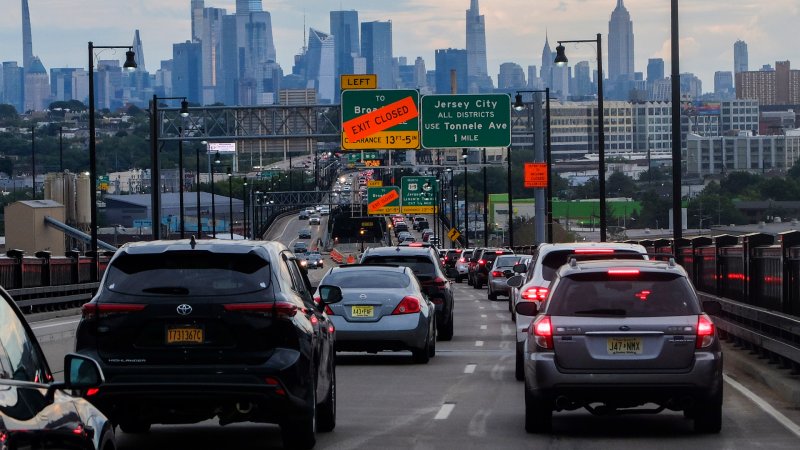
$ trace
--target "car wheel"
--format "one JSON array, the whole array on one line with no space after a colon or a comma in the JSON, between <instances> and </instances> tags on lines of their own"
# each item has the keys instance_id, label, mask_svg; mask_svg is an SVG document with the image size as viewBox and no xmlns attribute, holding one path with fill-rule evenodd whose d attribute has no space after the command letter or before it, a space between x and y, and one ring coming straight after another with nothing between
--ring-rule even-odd
<instances>
[{"instance_id":1,"label":"car wheel","mask_svg":"<svg viewBox=\"0 0 800 450\"><path fill-rule=\"evenodd\" d=\"M432 338L430 342L429 351L429 357L431 358L435 357L436 349L436 342L438 337L436 332L437 328L435 325L435 321L434 320L434 324L432 327Z\"/></svg>"},{"instance_id":2,"label":"car wheel","mask_svg":"<svg viewBox=\"0 0 800 450\"><path fill-rule=\"evenodd\" d=\"M421 348L412 349L412 361L417 364L427 364L430 359L430 349L431 345L430 340L430 330L427 337L426 335L425 345Z\"/></svg>"},{"instance_id":3,"label":"car wheel","mask_svg":"<svg viewBox=\"0 0 800 450\"><path fill-rule=\"evenodd\" d=\"M481 289L482 287L482 283L478 282L477 279L475 279L472 284L474 289Z\"/></svg>"},{"instance_id":4,"label":"car wheel","mask_svg":"<svg viewBox=\"0 0 800 450\"><path fill-rule=\"evenodd\" d=\"M496 301L497 299L497 294L493 293L490 288L487 295L487 296L489 300Z\"/></svg>"},{"instance_id":5,"label":"car wheel","mask_svg":"<svg viewBox=\"0 0 800 450\"><path fill-rule=\"evenodd\" d=\"M332 368L331 379L328 396L324 402L318 406L317 431L324 432L328 432L333 431L336 425L336 386L335 363L331 363Z\"/></svg>"},{"instance_id":6,"label":"car wheel","mask_svg":"<svg viewBox=\"0 0 800 450\"><path fill-rule=\"evenodd\" d=\"M473 280L471 276L469 275L467 275L467 284L471 286L473 285Z\"/></svg>"},{"instance_id":7,"label":"car wheel","mask_svg":"<svg viewBox=\"0 0 800 450\"><path fill-rule=\"evenodd\" d=\"M692 410L690 415L694 418L694 426L695 432L702 433L718 433L721 431L722 411L722 397L719 395L710 399L708 403L699 405Z\"/></svg>"},{"instance_id":8,"label":"car wheel","mask_svg":"<svg viewBox=\"0 0 800 450\"><path fill-rule=\"evenodd\" d=\"M281 433L284 447L289 449L308 450L313 448L316 443L316 406L315 389L311 389L314 391L314 398L312 401L312 409L310 417L285 422L280 425Z\"/></svg>"},{"instance_id":9,"label":"car wheel","mask_svg":"<svg viewBox=\"0 0 800 450\"><path fill-rule=\"evenodd\" d=\"M456 283L461 283L462 281L462 276L458 275L455 278Z\"/></svg>"},{"instance_id":10,"label":"car wheel","mask_svg":"<svg viewBox=\"0 0 800 450\"><path fill-rule=\"evenodd\" d=\"M525 392L525 428L527 433L545 433L550 431L552 426L552 407L549 402L532 394L526 385Z\"/></svg>"},{"instance_id":11,"label":"car wheel","mask_svg":"<svg viewBox=\"0 0 800 450\"><path fill-rule=\"evenodd\" d=\"M517 342L516 346L515 369L515 376L516 380L520 381L524 381L524 356L523 347L522 343Z\"/></svg>"},{"instance_id":12,"label":"car wheel","mask_svg":"<svg viewBox=\"0 0 800 450\"><path fill-rule=\"evenodd\" d=\"M151 428L151 424L146 422L135 420L131 420L127 421L121 421L119 424L120 429L125 433L132 434L139 434L148 432Z\"/></svg>"},{"instance_id":13,"label":"car wheel","mask_svg":"<svg viewBox=\"0 0 800 450\"><path fill-rule=\"evenodd\" d=\"M438 339L442 341L448 341L452 340L454 332L454 324L452 311L449 318L447 322L443 323L439 330Z\"/></svg>"},{"instance_id":14,"label":"car wheel","mask_svg":"<svg viewBox=\"0 0 800 450\"><path fill-rule=\"evenodd\" d=\"M100 441L99 450L115 450L116 448L115 434L112 426L107 425L101 437Z\"/></svg>"}]
</instances>

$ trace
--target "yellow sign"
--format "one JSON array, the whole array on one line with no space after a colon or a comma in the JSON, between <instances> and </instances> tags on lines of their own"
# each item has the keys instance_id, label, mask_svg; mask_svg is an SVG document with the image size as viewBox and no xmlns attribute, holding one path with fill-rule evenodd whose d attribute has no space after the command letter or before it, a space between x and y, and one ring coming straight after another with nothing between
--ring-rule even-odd
<instances>
[{"instance_id":1,"label":"yellow sign","mask_svg":"<svg viewBox=\"0 0 800 450\"><path fill-rule=\"evenodd\" d=\"M419 131L382 131L360 139L355 142L350 142L345 134L342 133L343 148L355 150L380 148L391 149L410 149L419 147Z\"/></svg>"},{"instance_id":2,"label":"yellow sign","mask_svg":"<svg viewBox=\"0 0 800 450\"><path fill-rule=\"evenodd\" d=\"M436 214L438 209L437 207L433 206L402 206L401 211L404 214Z\"/></svg>"},{"instance_id":3,"label":"yellow sign","mask_svg":"<svg viewBox=\"0 0 800 450\"><path fill-rule=\"evenodd\" d=\"M364 162L365 167L381 167L381 161L379 160L368 160Z\"/></svg>"},{"instance_id":4,"label":"yellow sign","mask_svg":"<svg viewBox=\"0 0 800 450\"><path fill-rule=\"evenodd\" d=\"M524 163L524 187L529 188L546 188L548 180L547 165L546 163Z\"/></svg>"},{"instance_id":5,"label":"yellow sign","mask_svg":"<svg viewBox=\"0 0 800 450\"><path fill-rule=\"evenodd\" d=\"M369 180L367 183L367 187L382 187L383 185L383 181L381 180Z\"/></svg>"},{"instance_id":6,"label":"yellow sign","mask_svg":"<svg viewBox=\"0 0 800 450\"><path fill-rule=\"evenodd\" d=\"M342 90L361 89L377 89L377 74L362 74L358 75L348 74L344 74L340 76L340 84Z\"/></svg>"},{"instance_id":7,"label":"yellow sign","mask_svg":"<svg viewBox=\"0 0 800 450\"><path fill-rule=\"evenodd\" d=\"M449 237L451 241L455 242L461 235L459 231L455 228L451 228L448 232L448 237Z\"/></svg>"}]
</instances>

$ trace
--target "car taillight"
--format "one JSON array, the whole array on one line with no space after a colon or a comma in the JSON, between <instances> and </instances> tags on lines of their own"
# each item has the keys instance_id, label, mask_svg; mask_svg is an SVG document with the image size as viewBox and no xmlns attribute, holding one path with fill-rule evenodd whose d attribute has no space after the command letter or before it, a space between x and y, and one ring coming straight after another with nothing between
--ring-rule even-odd
<instances>
[{"instance_id":1,"label":"car taillight","mask_svg":"<svg viewBox=\"0 0 800 450\"><path fill-rule=\"evenodd\" d=\"M325 307L324 309L326 314L331 315L335 315L333 311L330 307L329 305L325 305Z\"/></svg>"},{"instance_id":2,"label":"car taillight","mask_svg":"<svg viewBox=\"0 0 800 450\"><path fill-rule=\"evenodd\" d=\"M641 272L637 269L610 269L607 271L608 275L615 276L638 276Z\"/></svg>"},{"instance_id":3,"label":"car taillight","mask_svg":"<svg viewBox=\"0 0 800 450\"><path fill-rule=\"evenodd\" d=\"M273 317L281 319L288 319L294 317L298 310L297 306L293 304L285 302L275 302L273 303L244 303L226 304L223 306L225 311L260 314L266 317Z\"/></svg>"},{"instance_id":4,"label":"car taillight","mask_svg":"<svg viewBox=\"0 0 800 450\"><path fill-rule=\"evenodd\" d=\"M459 258L458 261L459 263L463 263L465 262L465 258L461 257L463 258Z\"/></svg>"},{"instance_id":5,"label":"car taillight","mask_svg":"<svg viewBox=\"0 0 800 450\"><path fill-rule=\"evenodd\" d=\"M715 326L707 314L702 314L698 317L696 347L698 349L708 347L713 343L715 331Z\"/></svg>"},{"instance_id":6,"label":"car taillight","mask_svg":"<svg viewBox=\"0 0 800 450\"><path fill-rule=\"evenodd\" d=\"M283 396L284 395L286 395L286 392L281 385L280 381L277 379L273 377L266 377L265 382L267 385L275 388L275 394Z\"/></svg>"},{"instance_id":7,"label":"car taillight","mask_svg":"<svg viewBox=\"0 0 800 450\"><path fill-rule=\"evenodd\" d=\"M485 265L486 261L482 259L481 259L476 262L480 265Z\"/></svg>"},{"instance_id":8,"label":"car taillight","mask_svg":"<svg viewBox=\"0 0 800 450\"><path fill-rule=\"evenodd\" d=\"M432 285L438 288L444 288L446 283L446 280L442 278L438 277L435 278L427 281L422 283L422 284L427 285Z\"/></svg>"},{"instance_id":9,"label":"car taillight","mask_svg":"<svg viewBox=\"0 0 800 450\"><path fill-rule=\"evenodd\" d=\"M411 296L405 296L397 306L392 313L392 315L397 315L417 313L421 311L420 306L420 300L415 297Z\"/></svg>"},{"instance_id":10,"label":"car taillight","mask_svg":"<svg viewBox=\"0 0 800 450\"><path fill-rule=\"evenodd\" d=\"M94 303L90 302L85 304L81 308L82 318L87 319L92 319L98 317L107 316L113 314L122 314L142 311L148 305L142 304L129 304L107 303Z\"/></svg>"},{"instance_id":11,"label":"car taillight","mask_svg":"<svg viewBox=\"0 0 800 450\"><path fill-rule=\"evenodd\" d=\"M548 292L548 288L544 287L530 287L521 293L521 298L527 300L542 301L546 299Z\"/></svg>"},{"instance_id":12,"label":"car taillight","mask_svg":"<svg viewBox=\"0 0 800 450\"><path fill-rule=\"evenodd\" d=\"M581 248L573 250L575 254L611 254L615 252L615 249L593 248Z\"/></svg>"},{"instance_id":13,"label":"car taillight","mask_svg":"<svg viewBox=\"0 0 800 450\"><path fill-rule=\"evenodd\" d=\"M88 388L86 392L86 396L93 396L99 393L100 389L98 388Z\"/></svg>"},{"instance_id":14,"label":"car taillight","mask_svg":"<svg viewBox=\"0 0 800 450\"><path fill-rule=\"evenodd\" d=\"M504 274L500 271L492 271L492 276L495 277L502 277L503 275Z\"/></svg>"},{"instance_id":15,"label":"car taillight","mask_svg":"<svg viewBox=\"0 0 800 450\"><path fill-rule=\"evenodd\" d=\"M553 349L554 345L553 342L553 331L550 316L543 315L535 319L531 326L531 331L534 336L534 339L537 346L546 349Z\"/></svg>"}]
</instances>

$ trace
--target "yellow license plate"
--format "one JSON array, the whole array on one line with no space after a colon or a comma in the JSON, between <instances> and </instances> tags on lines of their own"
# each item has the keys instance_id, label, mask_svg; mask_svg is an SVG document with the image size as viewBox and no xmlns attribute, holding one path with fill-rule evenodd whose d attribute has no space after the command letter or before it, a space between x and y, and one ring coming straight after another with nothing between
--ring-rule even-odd
<instances>
[{"instance_id":1,"label":"yellow license plate","mask_svg":"<svg viewBox=\"0 0 800 450\"><path fill-rule=\"evenodd\" d=\"M643 346L642 345L642 338L638 337L612 337L607 339L607 350L609 355L637 355L642 353Z\"/></svg>"},{"instance_id":2,"label":"yellow license plate","mask_svg":"<svg viewBox=\"0 0 800 450\"><path fill-rule=\"evenodd\" d=\"M352 306L351 313L352 317L357 318L370 318L374 316L374 306Z\"/></svg>"},{"instance_id":3,"label":"yellow license plate","mask_svg":"<svg viewBox=\"0 0 800 450\"><path fill-rule=\"evenodd\" d=\"M168 328L166 340L167 344L200 344L204 342L204 333L202 328L184 327L177 327L175 328Z\"/></svg>"}]
</instances>

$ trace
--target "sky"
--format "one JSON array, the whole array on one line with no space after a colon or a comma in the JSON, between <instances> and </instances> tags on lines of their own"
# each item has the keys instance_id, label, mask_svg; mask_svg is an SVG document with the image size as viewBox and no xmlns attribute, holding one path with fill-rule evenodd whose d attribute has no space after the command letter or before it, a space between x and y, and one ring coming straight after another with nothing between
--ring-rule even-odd
<instances>
[{"instance_id":1,"label":"sky","mask_svg":"<svg viewBox=\"0 0 800 450\"><path fill-rule=\"evenodd\" d=\"M88 67L87 42L92 40L95 45L131 45L135 29L140 29L148 71L154 72L160 61L172 58L172 44L191 39L190 0L29 0L33 39L33 53L41 58L45 67ZM704 92L713 91L713 75L716 70L733 71L733 43L740 38L749 44L749 70L759 70L763 65L785 60L792 61L794 69L800 69L800 52L796 29L800 19L800 0L680 0L680 73L693 72L702 79ZM465 48L465 11L469 8L470 0L263 0L263 7L271 14L278 61L286 74L290 73L293 59L303 46L304 26L329 32L329 10L358 10L360 21L392 20L394 56L405 56L411 64L417 56L423 57L429 70L435 69L434 50L441 48ZM541 66L541 54L546 34L554 50L557 40L593 39L599 31L607 42L608 20L618 0L480 0L480 9L485 18L489 74L496 80L500 64L513 61L525 68L529 65ZM635 37L635 71L646 72L647 58L662 58L666 61L665 71L670 74L670 0L626 0L625 5L632 17ZM0 61L22 61L21 1L2 0L3 12L0 16ZM591 44L570 45L566 47L571 65L583 59L594 65L596 51ZM206 0L205 6L223 8L235 13L235 0ZM114 53L109 50L100 54L100 59L113 59ZM604 44L604 63L607 67L607 48ZM117 51L119 58L124 60L124 52Z\"/></svg>"}]
</instances>

